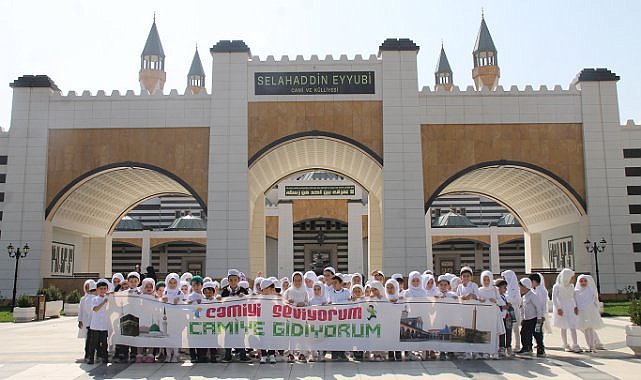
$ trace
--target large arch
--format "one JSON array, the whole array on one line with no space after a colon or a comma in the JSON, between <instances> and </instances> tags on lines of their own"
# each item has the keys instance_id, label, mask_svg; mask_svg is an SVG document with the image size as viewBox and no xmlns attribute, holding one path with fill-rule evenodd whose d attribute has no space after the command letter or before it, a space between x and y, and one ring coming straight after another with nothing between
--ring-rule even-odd
<instances>
[{"instance_id":1,"label":"large arch","mask_svg":"<svg viewBox=\"0 0 641 380\"><path fill-rule=\"evenodd\" d=\"M383 186L382 159L374 155L369 150L363 149L351 140L338 135L331 134L309 134L293 135L283 139L260 152L260 156L252 157L249 163L249 173L248 178L249 188L250 242L250 272L264 271L265 263L264 193L281 180L296 173L317 169L335 172L350 178L368 191L370 197L369 204L370 223L369 260L370 265L381 267L382 263L382 200Z\"/></svg>"},{"instance_id":2,"label":"large arch","mask_svg":"<svg viewBox=\"0 0 641 380\"><path fill-rule=\"evenodd\" d=\"M438 187L426 202L425 207L425 213L437 197L453 194L468 194L479 195L496 201L511 211L519 221L525 230L533 233L571 223L577 223L581 216L587 215L585 202L581 197L568 183L558 176L544 168L526 162L508 161L492 161L478 164L467 168L450 177Z\"/></svg>"},{"instance_id":3,"label":"large arch","mask_svg":"<svg viewBox=\"0 0 641 380\"><path fill-rule=\"evenodd\" d=\"M99 167L85 173L75 179L61 190L53 199L46 209L46 220L51 222L53 226L78 231L97 236L105 236L111 233L120 219L135 206L146 200L160 196L171 195L194 196L206 214L206 203L187 183L172 173L162 168L148 164L132 162L121 162Z\"/></svg>"}]
</instances>

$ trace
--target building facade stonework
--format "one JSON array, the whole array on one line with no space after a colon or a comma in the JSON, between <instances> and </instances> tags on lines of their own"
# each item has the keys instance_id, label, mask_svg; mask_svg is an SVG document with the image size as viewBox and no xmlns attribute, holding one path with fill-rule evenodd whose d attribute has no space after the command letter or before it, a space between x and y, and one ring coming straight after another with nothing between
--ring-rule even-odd
<instances>
[{"instance_id":1,"label":"building facade stonework","mask_svg":"<svg viewBox=\"0 0 641 380\"><path fill-rule=\"evenodd\" d=\"M566 88L501 87L497 52L484 19L473 53L473 74L477 88L458 88L442 48L433 87L419 87L417 57L420 48L410 39L386 39L376 55L349 57L256 57L243 41L220 41L212 47L211 91L207 91L200 56L196 53L188 74L185 94L163 92L165 78L164 53L155 21L141 57L140 92L63 93L50 77L26 75L14 80L11 128L0 135L0 171L4 176L0 242L3 246L29 243L32 251L21 262L18 294L35 292L47 277L111 276L113 233L119 221L139 204L155 197L181 195L195 198L208 225L198 238L206 243L203 272L220 278L231 266L251 274L271 268L286 276L296 265L293 241L309 227L301 215L320 217L324 206L333 209L324 216L344 215L342 223L330 224L347 237L348 247L339 248L342 264L349 272L381 269L387 274L434 267L433 244L452 238L453 233L433 227L431 207L438 198L467 194L488 198L509 210L521 226L502 231L461 229L459 235L476 236L493 244L487 265L496 272L508 268L499 261L498 243L523 235L525 270L557 270L551 252L554 242L562 238L571 249L574 270L594 273L594 257L586 253L583 241L604 239L609 243L599 258L602 292L612 293L641 281L634 264L641 261L641 125L620 123L616 84L619 77L606 69L582 69ZM275 198L279 207L265 202L274 186L309 170L334 172L361 193L331 201L322 196L298 201L282 194ZM13 264L6 255L0 255L0 290L4 296L11 292ZM73 253L71 270L60 271L60 247L73 247ZM292 244L276 242L285 236ZM296 260L304 261L301 247Z\"/></svg>"}]
</instances>

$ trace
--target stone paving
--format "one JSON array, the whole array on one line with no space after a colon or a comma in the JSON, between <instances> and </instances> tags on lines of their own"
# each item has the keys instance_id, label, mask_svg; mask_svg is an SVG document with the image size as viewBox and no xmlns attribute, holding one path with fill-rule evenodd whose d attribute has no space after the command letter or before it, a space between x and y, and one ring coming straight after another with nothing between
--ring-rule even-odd
<instances>
[{"instance_id":1,"label":"stone paving","mask_svg":"<svg viewBox=\"0 0 641 380\"><path fill-rule=\"evenodd\" d=\"M598 331L606 350L595 353L576 354L563 352L557 330L545 337L548 357L543 359L532 357L503 360L476 360L381 362L353 362L299 363L278 363L274 365L253 363L207 364L176 363L168 364L102 364L88 365L77 362L82 355L83 341L76 338L76 318L63 317L52 320L22 324L0 323L0 379L203 379L207 378L230 379L234 378L269 379L414 379L432 378L453 379L463 378L486 379L518 379L545 378L568 379L641 379L641 358L635 358L625 344L624 326L629 323L627 318L607 318L605 328ZM582 335L578 343L584 343Z\"/></svg>"}]
</instances>

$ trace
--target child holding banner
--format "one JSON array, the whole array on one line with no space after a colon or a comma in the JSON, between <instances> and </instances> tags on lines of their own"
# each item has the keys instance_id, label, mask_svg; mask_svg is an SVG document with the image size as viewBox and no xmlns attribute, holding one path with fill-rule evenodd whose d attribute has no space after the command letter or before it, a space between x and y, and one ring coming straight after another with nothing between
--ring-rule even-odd
<instances>
[{"instance_id":1,"label":"child holding banner","mask_svg":"<svg viewBox=\"0 0 641 380\"><path fill-rule=\"evenodd\" d=\"M479 302L488 302L496 305L500 308L506 305L500 296L498 288L494 285L492 272L486 270L481 273L481 286L478 290L478 297ZM505 334L505 327L502 319L497 319L497 335ZM498 351L492 354L492 359L499 359ZM490 355L486 354L484 358L488 359Z\"/></svg>"},{"instance_id":2,"label":"child holding banner","mask_svg":"<svg viewBox=\"0 0 641 380\"><path fill-rule=\"evenodd\" d=\"M257 295L257 297L272 296L276 295L275 289L275 285L273 280L268 278L261 281L261 293ZM263 364L267 363L268 358L271 365L276 363L275 350L266 350L262 349L261 352L261 356L260 363ZM301 280L302 283L302 277Z\"/></svg>"},{"instance_id":3,"label":"child holding banner","mask_svg":"<svg viewBox=\"0 0 641 380\"><path fill-rule=\"evenodd\" d=\"M96 296L91 299L91 319L88 332L90 341L89 350L89 356L87 359L87 364L94 364L94 357L95 355L102 360L103 363L108 363L107 341L108 329L108 317L106 307L108 300L107 296L108 286L108 282L104 279L100 279L96 284Z\"/></svg>"},{"instance_id":4,"label":"child holding banner","mask_svg":"<svg viewBox=\"0 0 641 380\"><path fill-rule=\"evenodd\" d=\"M391 278L386 281L385 286L385 291L386 297L389 302L396 303L401 297L399 293L399 284L396 279ZM402 351L388 351L388 361L402 361Z\"/></svg>"},{"instance_id":5,"label":"child holding banner","mask_svg":"<svg viewBox=\"0 0 641 380\"><path fill-rule=\"evenodd\" d=\"M233 297L243 297L248 295L248 289L245 289L239 286L240 278L240 272L236 269L229 269L227 277L228 284L222 288L218 299ZM236 349L239 355L239 360L242 362L248 362L252 360L247 355L245 347ZM225 353L222 362L227 363L232 361L232 348L225 348ZM261 284L261 290L262 288L262 282Z\"/></svg>"},{"instance_id":6,"label":"child holding banner","mask_svg":"<svg viewBox=\"0 0 641 380\"><path fill-rule=\"evenodd\" d=\"M382 283L376 280L372 280L369 284L370 288L370 297L368 297L368 300L373 301L385 301L385 289ZM384 353L383 351L372 351L373 360L378 361L382 361ZM369 316L368 319L376 318L375 312ZM374 306L368 306L372 308Z\"/></svg>"},{"instance_id":7,"label":"child holding banner","mask_svg":"<svg viewBox=\"0 0 641 380\"><path fill-rule=\"evenodd\" d=\"M416 271L411 271L408 276L408 289L402 292L403 298L408 299L419 299L427 297L427 292L423 285L423 277L420 272ZM406 358L408 358L412 361L419 360L421 359L420 355L410 351L406 351L405 354ZM430 351L426 351L426 358L430 356L430 354L434 357L434 353Z\"/></svg>"},{"instance_id":8,"label":"child holding banner","mask_svg":"<svg viewBox=\"0 0 641 380\"><path fill-rule=\"evenodd\" d=\"M155 282L152 278L148 277L148 278L143 279L140 289L142 294L141 293L141 297L149 299L155 299ZM136 363L142 363L143 361L146 363L152 363L155 361L153 353L152 354L153 349L144 347L137 347Z\"/></svg>"}]
</instances>

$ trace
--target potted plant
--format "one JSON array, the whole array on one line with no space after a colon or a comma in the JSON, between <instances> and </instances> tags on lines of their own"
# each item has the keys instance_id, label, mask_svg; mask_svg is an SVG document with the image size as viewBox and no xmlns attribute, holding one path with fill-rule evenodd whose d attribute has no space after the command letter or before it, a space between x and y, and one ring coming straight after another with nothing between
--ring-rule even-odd
<instances>
[{"instance_id":1,"label":"potted plant","mask_svg":"<svg viewBox=\"0 0 641 380\"><path fill-rule=\"evenodd\" d=\"M637 357L641 357L641 300L639 299L630 301L629 312L632 325L626 326L626 343L628 347L632 350Z\"/></svg>"},{"instance_id":2,"label":"potted plant","mask_svg":"<svg viewBox=\"0 0 641 380\"><path fill-rule=\"evenodd\" d=\"M64 306L64 312L65 316L77 316L79 309L79 304L81 296L79 290L75 289L66 296Z\"/></svg>"},{"instance_id":3,"label":"potted plant","mask_svg":"<svg viewBox=\"0 0 641 380\"><path fill-rule=\"evenodd\" d=\"M26 295L20 295L16 300L16 304L13 310L13 317L15 322L27 322L32 321L35 317L35 307L32 298Z\"/></svg>"},{"instance_id":4,"label":"potted plant","mask_svg":"<svg viewBox=\"0 0 641 380\"><path fill-rule=\"evenodd\" d=\"M45 309L45 317L59 317L60 312L63 308L63 296L61 290L52 285L47 288L41 290L41 294L45 295L46 304Z\"/></svg>"}]
</instances>

